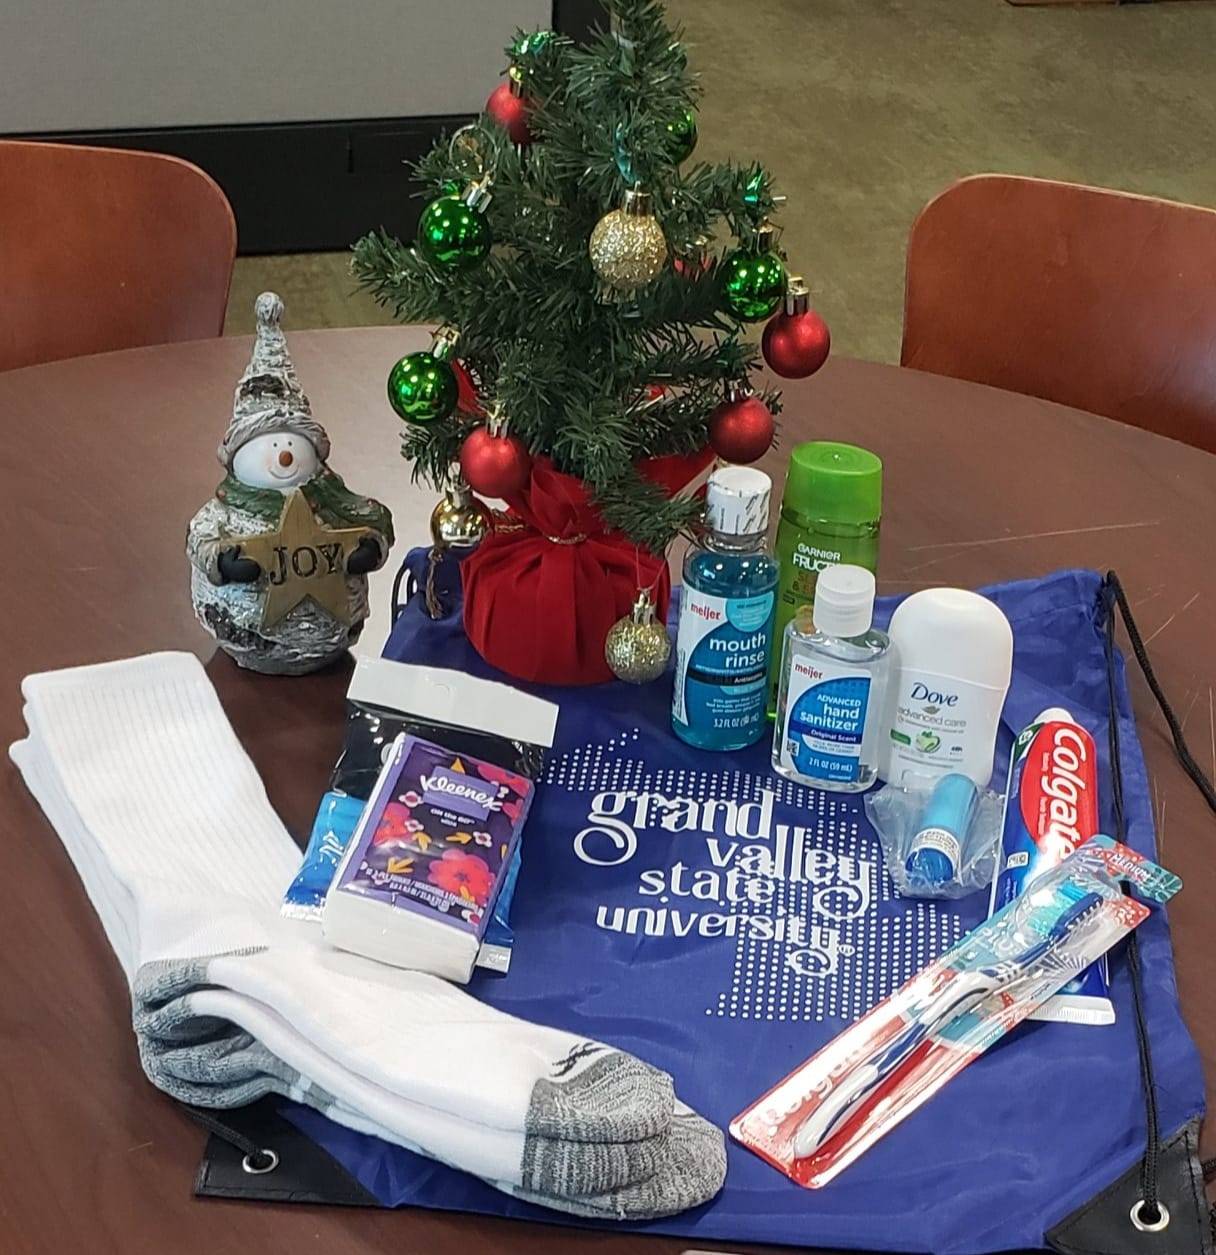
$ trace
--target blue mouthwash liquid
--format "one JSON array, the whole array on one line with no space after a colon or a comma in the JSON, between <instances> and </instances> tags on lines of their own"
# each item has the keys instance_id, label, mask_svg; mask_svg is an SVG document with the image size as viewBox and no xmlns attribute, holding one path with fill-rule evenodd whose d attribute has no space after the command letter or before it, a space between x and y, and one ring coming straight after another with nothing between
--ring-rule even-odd
<instances>
[{"instance_id":1,"label":"blue mouthwash liquid","mask_svg":"<svg viewBox=\"0 0 1216 1255\"><path fill-rule=\"evenodd\" d=\"M764 473L748 467L728 466L715 471L709 479L706 502L706 533L700 544L690 550L684 564L672 712L672 729L682 740L701 749L727 751L742 749L767 735L767 672L772 646L779 564L766 547L771 481Z\"/></svg>"}]
</instances>

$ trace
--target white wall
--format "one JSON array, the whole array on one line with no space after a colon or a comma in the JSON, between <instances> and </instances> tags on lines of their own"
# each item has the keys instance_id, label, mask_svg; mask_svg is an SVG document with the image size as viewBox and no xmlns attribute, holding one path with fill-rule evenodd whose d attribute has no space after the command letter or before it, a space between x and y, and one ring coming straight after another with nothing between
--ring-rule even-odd
<instances>
[{"instance_id":1,"label":"white wall","mask_svg":"<svg viewBox=\"0 0 1216 1255\"><path fill-rule=\"evenodd\" d=\"M502 50L515 29L550 25L552 0L0 0L0 134L30 131L87 130L434 115L479 110L505 64Z\"/></svg>"}]
</instances>

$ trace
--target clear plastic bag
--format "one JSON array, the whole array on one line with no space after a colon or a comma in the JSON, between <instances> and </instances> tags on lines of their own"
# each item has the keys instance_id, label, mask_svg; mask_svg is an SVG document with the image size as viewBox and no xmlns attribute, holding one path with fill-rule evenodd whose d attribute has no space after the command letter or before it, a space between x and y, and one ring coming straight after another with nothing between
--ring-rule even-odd
<instances>
[{"instance_id":1,"label":"clear plastic bag","mask_svg":"<svg viewBox=\"0 0 1216 1255\"><path fill-rule=\"evenodd\" d=\"M959 850L953 874L944 879L928 879L909 867L909 857L937 782L916 782L908 786L888 785L864 798L866 811L878 834L887 868L901 897L958 899L982 889L988 891L994 876L1001 831L1004 797L990 790L980 790L977 803L965 832L958 834Z\"/></svg>"}]
</instances>

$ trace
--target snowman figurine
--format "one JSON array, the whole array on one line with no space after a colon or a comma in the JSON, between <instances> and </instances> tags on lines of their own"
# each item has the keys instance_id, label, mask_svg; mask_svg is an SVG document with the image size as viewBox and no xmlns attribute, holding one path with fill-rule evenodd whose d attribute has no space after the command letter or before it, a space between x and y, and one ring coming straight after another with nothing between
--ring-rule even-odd
<instances>
[{"instance_id":1,"label":"snowman figurine","mask_svg":"<svg viewBox=\"0 0 1216 1255\"><path fill-rule=\"evenodd\" d=\"M256 301L257 332L250 362L236 389L232 420L217 453L227 476L189 524L186 550L192 566L192 602L200 623L240 666L268 674L304 674L336 661L357 639L368 614L367 575L385 563L393 541L391 515L378 501L353 494L327 465L330 443L297 379L281 326L284 304L275 293L263 293Z\"/></svg>"}]
</instances>

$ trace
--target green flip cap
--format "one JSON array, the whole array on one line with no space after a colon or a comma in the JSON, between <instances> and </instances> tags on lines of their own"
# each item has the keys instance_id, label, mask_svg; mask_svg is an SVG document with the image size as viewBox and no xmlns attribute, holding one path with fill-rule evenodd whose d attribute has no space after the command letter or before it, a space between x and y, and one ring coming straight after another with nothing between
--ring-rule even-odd
<instances>
[{"instance_id":1,"label":"green flip cap","mask_svg":"<svg viewBox=\"0 0 1216 1255\"><path fill-rule=\"evenodd\" d=\"M882 485L882 463L879 457L865 449L842 442L814 441L797 445L791 454L781 509L808 520L820 519L859 524L877 522L881 517Z\"/></svg>"}]
</instances>

